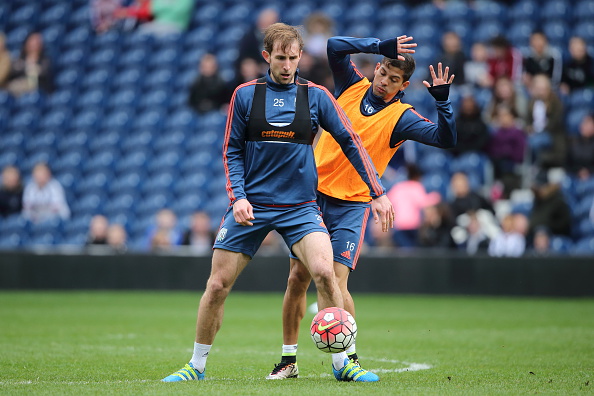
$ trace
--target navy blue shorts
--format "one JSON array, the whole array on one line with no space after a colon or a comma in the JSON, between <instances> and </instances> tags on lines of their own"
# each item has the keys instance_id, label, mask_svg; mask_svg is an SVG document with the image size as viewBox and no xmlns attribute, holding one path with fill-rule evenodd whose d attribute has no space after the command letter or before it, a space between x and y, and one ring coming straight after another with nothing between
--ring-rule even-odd
<instances>
[{"instance_id":1,"label":"navy blue shorts","mask_svg":"<svg viewBox=\"0 0 594 396\"><path fill-rule=\"evenodd\" d=\"M333 250L333 257L334 261L341 263L353 270L355 269L363 242L366 228L371 210L371 203L355 202L336 199L323 194L318 193L317 202L323 214L324 221L330 234ZM293 254L291 258L296 258Z\"/></svg>"},{"instance_id":2,"label":"navy blue shorts","mask_svg":"<svg viewBox=\"0 0 594 396\"><path fill-rule=\"evenodd\" d=\"M284 207L272 207L252 204L255 219L251 221L254 226L243 226L236 222L233 215L233 209L231 205L225 214L213 247L246 254L252 258L264 239L270 231L275 230L282 236L289 249L306 235L313 232L321 232L328 233L318 206L316 202L296 206Z\"/></svg>"}]
</instances>

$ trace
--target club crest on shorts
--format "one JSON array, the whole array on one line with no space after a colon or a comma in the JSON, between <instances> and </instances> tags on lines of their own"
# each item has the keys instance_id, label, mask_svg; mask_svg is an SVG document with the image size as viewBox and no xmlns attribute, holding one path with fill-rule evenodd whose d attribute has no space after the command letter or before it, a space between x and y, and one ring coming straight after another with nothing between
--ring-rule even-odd
<instances>
[{"instance_id":1,"label":"club crest on shorts","mask_svg":"<svg viewBox=\"0 0 594 396\"><path fill-rule=\"evenodd\" d=\"M217 239L216 237L217 242L221 242L225 239L228 229L224 227L222 228L221 228L217 235Z\"/></svg>"}]
</instances>

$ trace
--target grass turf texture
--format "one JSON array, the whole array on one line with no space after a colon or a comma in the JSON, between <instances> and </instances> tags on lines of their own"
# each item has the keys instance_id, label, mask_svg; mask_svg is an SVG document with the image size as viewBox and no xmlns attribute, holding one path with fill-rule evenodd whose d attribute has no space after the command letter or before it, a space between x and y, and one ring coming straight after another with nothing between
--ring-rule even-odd
<instances>
[{"instance_id":1,"label":"grass turf texture","mask_svg":"<svg viewBox=\"0 0 594 396\"><path fill-rule=\"evenodd\" d=\"M368 395L409 394L417 395L567 394L594 394L594 300L427 296L355 295L359 332L357 346L363 365L381 375L380 383L339 383L330 374L331 357L315 349L307 329L314 314L308 313L302 325L298 358L301 378L281 381L263 379L280 357L282 294L231 293L226 305L225 321L208 360L207 382L161 383L160 379L183 366L191 356L198 294L178 292L0 292L0 394L54 394L58 395L101 394L213 394L236 395L343 394L356 391ZM311 295L307 298L311 304L316 297Z\"/></svg>"}]
</instances>

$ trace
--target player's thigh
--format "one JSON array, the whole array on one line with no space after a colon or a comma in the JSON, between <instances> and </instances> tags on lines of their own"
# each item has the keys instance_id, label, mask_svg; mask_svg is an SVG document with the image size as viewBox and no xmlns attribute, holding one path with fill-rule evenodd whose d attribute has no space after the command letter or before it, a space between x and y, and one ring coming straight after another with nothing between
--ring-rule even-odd
<instances>
[{"instance_id":1,"label":"player's thigh","mask_svg":"<svg viewBox=\"0 0 594 396\"><path fill-rule=\"evenodd\" d=\"M249 256L245 254L217 248L213 252L211 272L209 282L225 288L230 287L234 284L238 276L247 265L250 260Z\"/></svg>"},{"instance_id":2,"label":"player's thigh","mask_svg":"<svg viewBox=\"0 0 594 396\"><path fill-rule=\"evenodd\" d=\"M328 234L321 232L313 232L306 235L300 240L293 245L293 251L304 265L314 277L318 275L327 276L333 274L334 271L332 265L332 247L329 236Z\"/></svg>"},{"instance_id":3,"label":"player's thigh","mask_svg":"<svg viewBox=\"0 0 594 396\"><path fill-rule=\"evenodd\" d=\"M227 210L220 227L213 247L216 249L222 249L233 252L242 253L252 258L266 236L272 229L271 223L274 214L254 205L254 220L252 220L253 226L245 226L238 223L234 219L232 207Z\"/></svg>"}]
</instances>

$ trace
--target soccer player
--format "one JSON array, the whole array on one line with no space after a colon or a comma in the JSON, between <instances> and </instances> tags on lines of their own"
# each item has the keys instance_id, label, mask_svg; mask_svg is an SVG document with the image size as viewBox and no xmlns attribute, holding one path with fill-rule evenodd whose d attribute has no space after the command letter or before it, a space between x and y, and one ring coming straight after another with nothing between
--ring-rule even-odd
<instances>
[{"instance_id":1,"label":"soccer player","mask_svg":"<svg viewBox=\"0 0 594 396\"><path fill-rule=\"evenodd\" d=\"M204 379L206 360L216 335L222 323L225 300L236 279L256 252L266 235L274 228L278 231L294 255L299 258L313 279L318 289L318 300L321 307L343 306L342 297L333 271L331 242L316 201L317 175L312 145L318 126L330 132L339 144L373 199L374 215L385 229L392 226L394 213L378 174L363 147L361 140L331 94L326 89L298 77L297 68L302 52L303 40L297 28L277 22L265 30L263 57L271 65L265 77L239 85L232 96L228 114L223 153L227 182L226 187L231 203L224 217L214 244L211 273L199 305L193 357L183 368L163 379L167 382Z\"/></svg>"},{"instance_id":2,"label":"soccer player","mask_svg":"<svg viewBox=\"0 0 594 396\"><path fill-rule=\"evenodd\" d=\"M438 112L438 123L434 124L417 113L412 106L401 101L415 67L415 61L411 54L416 44L410 43L412 37L400 36L383 41L373 38L332 37L328 40L327 47L328 58L335 82L335 97L353 124L354 129L360 136L378 171L383 174L391 158L405 140L412 140L437 147L448 148L455 146L457 137L452 107L448 99L450 86L455 76L449 76L449 68L438 63L437 72L433 66L429 66L432 82L422 81L435 99ZM364 185L353 177L354 171L329 134L324 131L315 149L315 157L319 176L318 195L317 199L332 241L335 271L346 310L354 316L355 306L347 286L349 274L356 266L368 218L370 197ZM266 378L271 379L293 378L299 376L296 359L299 324L306 312L306 293L312 277L297 257L292 255L288 283L283 303L283 345L281 361ZM366 382L379 381L378 376L360 367L354 345L347 350L348 360L339 354L333 355L333 372L339 381L357 381ZM383 61L376 63L373 82L364 77L350 60L350 53L370 53L384 55Z\"/></svg>"}]
</instances>

